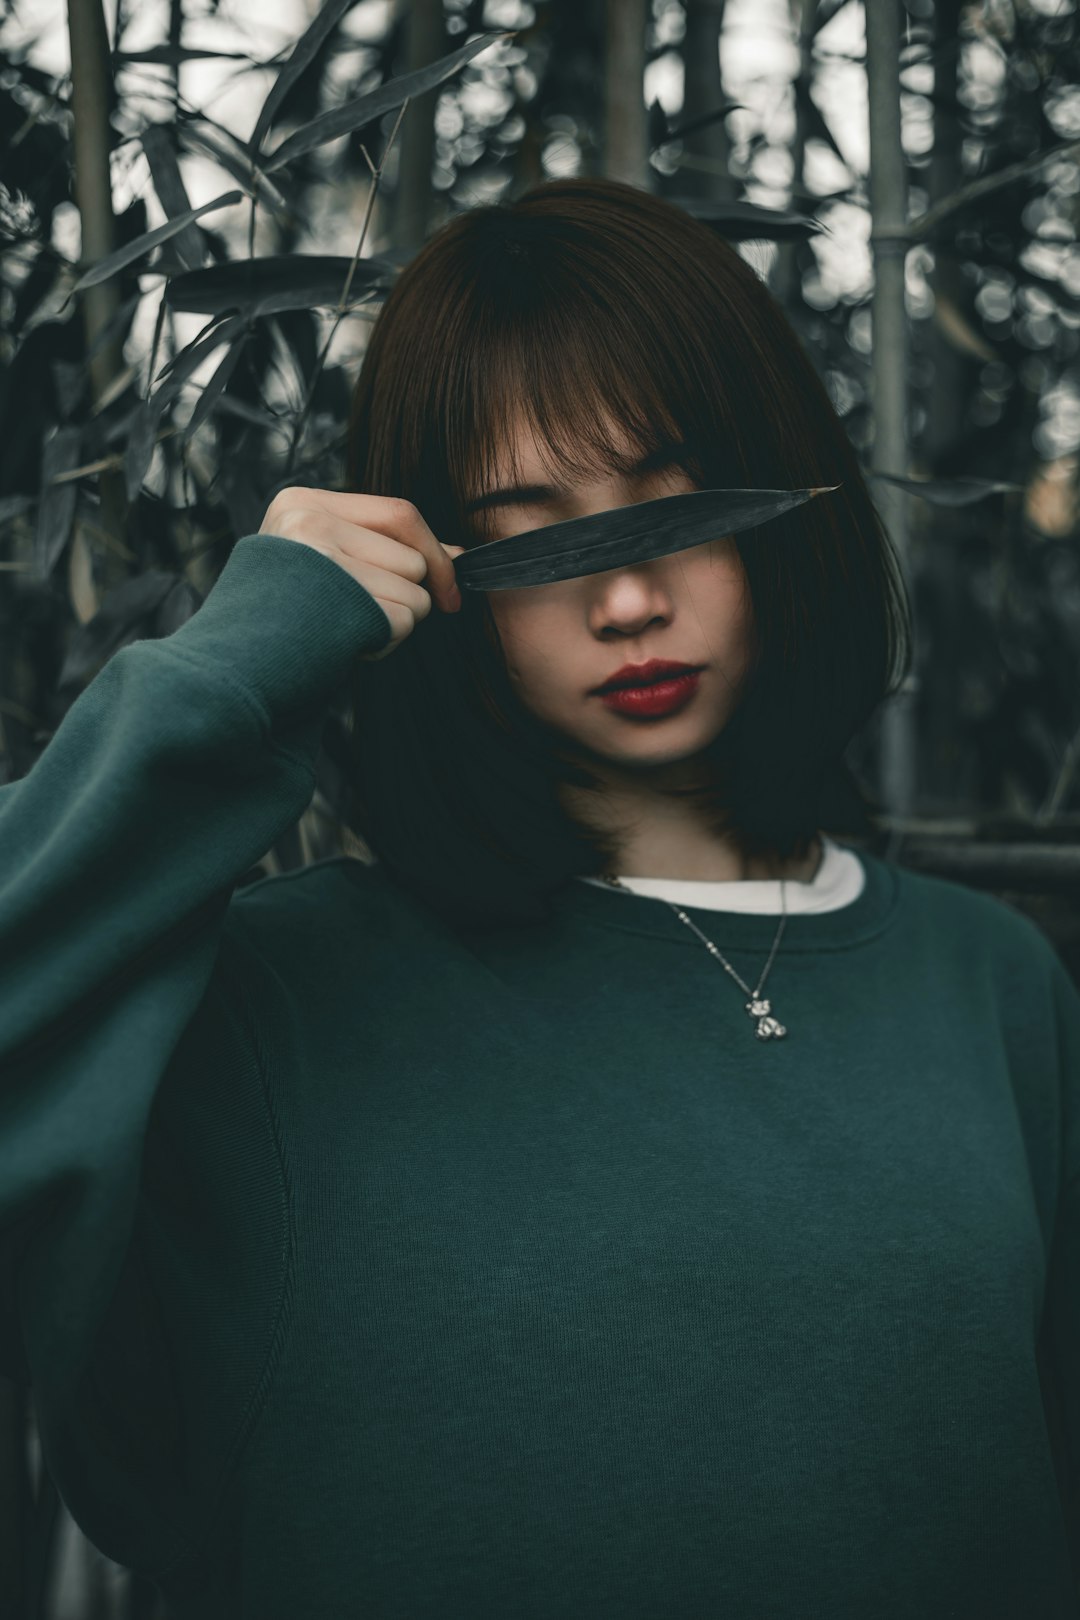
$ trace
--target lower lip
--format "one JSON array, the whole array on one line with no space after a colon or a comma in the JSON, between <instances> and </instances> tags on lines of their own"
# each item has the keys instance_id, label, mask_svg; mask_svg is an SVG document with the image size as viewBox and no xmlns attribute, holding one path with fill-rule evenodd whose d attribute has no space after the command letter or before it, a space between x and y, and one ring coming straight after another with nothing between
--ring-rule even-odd
<instances>
[{"instance_id":1,"label":"lower lip","mask_svg":"<svg viewBox=\"0 0 1080 1620\"><path fill-rule=\"evenodd\" d=\"M626 715L651 717L670 714L684 707L697 690L701 672L692 672L642 686L623 688L600 694L602 702L610 708Z\"/></svg>"}]
</instances>

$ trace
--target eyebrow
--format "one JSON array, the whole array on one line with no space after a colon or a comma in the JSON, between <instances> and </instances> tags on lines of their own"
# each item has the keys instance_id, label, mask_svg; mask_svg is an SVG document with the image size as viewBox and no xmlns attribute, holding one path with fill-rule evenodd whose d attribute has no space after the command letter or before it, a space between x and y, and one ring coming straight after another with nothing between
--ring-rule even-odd
<instances>
[{"instance_id":1,"label":"eyebrow","mask_svg":"<svg viewBox=\"0 0 1080 1620\"><path fill-rule=\"evenodd\" d=\"M497 488L466 503L464 511L469 513L501 506L527 504L544 505L566 493L565 489L547 484L532 484ZM621 461L615 465L626 476L633 477L666 468L683 460L688 447L682 443L662 444L631 464Z\"/></svg>"}]
</instances>

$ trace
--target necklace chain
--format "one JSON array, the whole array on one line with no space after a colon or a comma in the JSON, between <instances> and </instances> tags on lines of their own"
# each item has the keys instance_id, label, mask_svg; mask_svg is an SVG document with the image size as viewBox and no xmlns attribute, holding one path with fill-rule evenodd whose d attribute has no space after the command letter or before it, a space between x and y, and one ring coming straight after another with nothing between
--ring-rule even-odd
<instances>
[{"instance_id":1,"label":"necklace chain","mask_svg":"<svg viewBox=\"0 0 1080 1620\"><path fill-rule=\"evenodd\" d=\"M767 962L756 987L752 990L740 976L712 941L708 939L681 907L670 901L664 901L678 918L698 936L712 955L750 998L745 1004L746 1011L756 1022L755 1034L761 1040L785 1037L787 1028L772 1016L770 1001L761 997L761 992L776 955L787 921L785 880L781 879L781 918ZM628 893L634 893L614 874L603 874L603 881Z\"/></svg>"}]
</instances>

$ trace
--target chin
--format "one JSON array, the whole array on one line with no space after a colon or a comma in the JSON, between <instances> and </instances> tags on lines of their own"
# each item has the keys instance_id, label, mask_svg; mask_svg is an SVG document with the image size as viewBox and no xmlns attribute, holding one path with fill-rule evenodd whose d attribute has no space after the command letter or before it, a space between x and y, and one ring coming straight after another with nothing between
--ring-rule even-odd
<instances>
[{"instance_id":1,"label":"chin","mask_svg":"<svg viewBox=\"0 0 1080 1620\"><path fill-rule=\"evenodd\" d=\"M723 725L704 731L698 726L677 727L677 716L669 720L657 722L654 727L636 724L633 732L618 742L607 739L568 736L567 740L575 747L598 761L623 767L643 769L671 765L690 760L702 753L723 729Z\"/></svg>"}]
</instances>

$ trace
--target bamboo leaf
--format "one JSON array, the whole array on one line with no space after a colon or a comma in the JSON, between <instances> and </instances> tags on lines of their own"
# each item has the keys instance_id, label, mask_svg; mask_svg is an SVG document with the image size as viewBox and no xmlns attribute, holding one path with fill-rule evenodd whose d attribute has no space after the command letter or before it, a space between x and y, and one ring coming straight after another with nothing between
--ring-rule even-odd
<instances>
[{"instance_id":1,"label":"bamboo leaf","mask_svg":"<svg viewBox=\"0 0 1080 1620\"><path fill-rule=\"evenodd\" d=\"M83 430L77 425L61 426L44 444L41 465L41 482L35 534L33 579L42 582L48 580L68 542L79 488L74 480L57 481L57 475L69 471L80 463Z\"/></svg>"},{"instance_id":2,"label":"bamboo leaf","mask_svg":"<svg viewBox=\"0 0 1080 1620\"><path fill-rule=\"evenodd\" d=\"M165 302L174 310L208 314L234 309L251 318L297 308L336 307L353 261L349 256L283 254L223 263L173 277L165 289ZM396 277L397 266L380 255L358 260L350 289L350 303L376 290L387 290Z\"/></svg>"},{"instance_id":3,"label":"bamboo leaf","mask_svg":"<svg viewBox=\"0 0 1080 1620\"><path fill-rule=\"evenodd\" d=\"M211 488L224 506L234 535L239 536L257 532L261 526L268 502L274 492L267 495L265 491L265 480L257 477L258 469L250 460L239 457L225 457L212 482Z\"/></svg>"},{"instance_id":4,"label":"bamboo leaf","mask_svg":"<svg viewBox=\"0 0 1080 1620\"><path fill-rule=\"evenodd\" d=\"M226 51L195 47L188 47L172 44L162 44L135 51L117 51L112 54L112 61L117 66L141 64L176 66L189 61L213 58L225 60L238 60L250 62L251 58L247 53Z\"/></svg>"},{"instance_id":5,"label":"bamboo leaf","mask_svg":"<svg viewBox=\"0 0 1080 1620\"><path fill-rule=\"evenodd\" d=\"M911 221L900 235L909 242L938 240L940 226L955 213L968 205L1012 184L1032 177L1044 166L1062 159L1072 162L1080 160L1080 140L1062 143L1045 151L1036 153L996 171L967 182Z\"/></svg>"},{"instance_id":6,"label":"bamboo leaf","mask_svg":"<svg viewBox=\"0 0 1080 1620\"><path fill-rule=\"evenodd\" d=\"M482 51L494 42L512 36L505 32L491 32L481 36L447 56L417 71L400 76L371 92L319 116L302 127L277 147L260 165L265 172L272 173L317 146L339 137L365 125L445 82Z\"/></svg>"},{"instance_id":7,"label":"bamboo leaf","mask_svg":"<svg viewBox=\"0 0 1080 1620\"><path fill-rule=\"evenodd\" d=\"M121 349L126 339L136 310L143 296L142 292L137 289L131 296L118 305L113 315L98 332L92 343L86 349L83 364L89 362L102 349L115 340L119 341ZM98 395L94 409L95 414L103 409L106 401L106 395Z\"/></svg>"},{"instance_id":8,"label":"bamboo leaf","mask_svg":"<svg viewBox=\"0 0 1080 1620\"><path fill-rule=\"evenodd\" d=\"M745 201L714 202L692 198L672 197L672 201L728 240L802 240L827 228L815 217L786 210L773 210Z\"/></svg>"},{"instance_id":9,"label":"bamboo leaf","mask_svg":"<svg viewBox=\"0 0 1080 1620\"><path fill-rule=\"evenodd\" d=\"M888 474L871 468L863 468L866 477L880 479L917 495L935 505L954 508L970 505L997 493L1023 493L1025 486L1021 484L977 478L933 479L915 479Z\"/></svg>"},{"instance_id":10,"label":"bamboo leaf","mask_svg":"<svg viewBox=\"0 0 1080 1620\"><path fill-rule=\"evenodd\" d=\"M793 490L755 489L710 489L648 501L550 525L497 541L478 544L453 560L457 582L464 589L489 590L536 586L641 562L759 526L821 494L834 491L840 485Z\"/></svg>"},{"instance_id":11,"label":"bamboo leaf","mask_svg":"<svg viewBox=\"0 0 1080 1620\"><path fill-rule=\"evenodd\" d=\"M197 121L187 117L177 124L178 143L188 151L208 155L248 191L253 191L257 201L281 219L289 214L288 201L278 187L254 163L245 146L226 128L211 121L202 113Z\"/></svg>"},{"instance_id":12,"label":"bamboo leaf","mask_svg":"<svg viewBox=\"0 0 1080 1620\"><path fill-rule=\"evenodd\" d=\"M669 126L665 117L662 125L657 121L658 138L656 144L661 145L669 141L680 140L700 131L723 119L730 111L743 109L745 104L726 97L721 105L709 112L674 126ZM654 104L659 110L659 102Z\"/></svg>"},{"instance_id":13,"label":"bamboo leaf","mask_svg":"<svg viewBox=\"0 0 1080 1620\"><path fill-rule=\"evenodd\" d=\"M647 106L646 132L648 148L652 153L672 139L666 114L659 99L655 99Z\"/></svg>"},{"instance_id":14,"label":"bamboo leaf","mask_svg":"<svg viewBox=\"0 0 1080 1620\"><path fill-rule=\"evenodd\" d=\"M130 420L124 454L124 473L128 501L135 501L150 464L162 417L167 407L179 394L185 384L207 355L224 342L230 342L235 337L242 339L246 329L243 317L234 316L219 322L180 351L158 375L167 379L148 400L141 402Z\"/></svg>"},{"instance_id":15,"label":"bamboo leaf","mask_svg":"<svg viewBox=\"0 0 1080 1620\"><path fill-rule=\"evenodd\" d=\"M246 329L228 350L205 387L188 422L183 429L182 440L187 443L211 413L237 365L249 335L250 330Z\"/></svg>"},{"instance_id":16,"label":"bamboo leaf","mask_svg":"<svg viewBox=\"0 0 1080 1620\"><path fill-rule=\"evenodd\" d=\"M169 378L169 388L161 387L154 399L166 401L174 397L182 385L212 350L238 333L245 327L243 315L230 315L215 323L211 323L189 344L163 366L155 381L165 378Z\"/></svg>"},{"instance_id":17,"label":"bamboo leaf","mask_svg":"<svg viewBox=\"0 0 1080 1620\"><path fill-rule=\"evenodd\" d=\"M151 462L159 425L161 410L154 402L141 402L134 413L124 450L124 474L127 499L130 505L136 500Z\"/></svg>"},{"instance_id":18,"label":"bamboo leaf","mask_svg":"<svg viewBox=\"0 0 1080 1620\"><path fill-rule=\"evenodd\" d=\"M809 85L804 77L794 80L794 90L798 113L803 121L805 132L808 137L818 139L828 146L848 173L855 172L851 163L841 151L823 114L810 95Z\"/></svg>"},{"instance_id":19,"label":"bamboo leaf","mask_svg":"<svg viewBox=\"0 0 1080 1620\"><path fill-rule=\"evenodd\" d=\"M262 409L248 401L224 393L218 400L217 414L227 414L265 431L270 431L283 428L283 418L289 416L287 412L275 413Z\"/></svg>"},{"instance_id":20,"label":"bamboo leaf","mask_svg":"<svg viewBox=\"0 0 1080 1620\"><path fill-rule=\"evenodd\" d=\"M168 219L174 219L192 208L178 163L174 146L163 124L154 122L143 130L140 140L149 165L155 192ZM185 269L198 269L205 261L204 239L193 223L182 228L175 241L175 250Z\"/></svg>"},{"instance_id":21,"label":"bamboo leaf","mask_svg":"<svg viewBox=\"0 0 1080 1620\"><path fill-rule=\"evenodd\" d=\"M355 4L357 0L328 0L304 33L278 74L272 87L263 104L248 144L251 151L257 153L276 113L289 91L312 61L326 38Z\"/></svg>"},{"instance_id":22,"label":"bamboo leaf","mask_svg":"<svg viewBox=\"0 0 1080 1620\"><path fill-rule=\"evenodd\" d=\"M231 191L197 208L187 210L161 226L142 234L96 264L77 281L69 293L65 305L75 293L108 280L112 275L146 254L162 242L175 236L194 220L205 214L241 200L244 194L240 191Z\"/></svg>"},{"instance_id":23,"label":"bamboo leaf","mask_svg":"<svg viewBox=\"0 0 1080 1620\"><path fill-rule=\"evenodd\" d=\"M848 0L820 0L810 26L810 37L812 38L831 21L848 2Z\"/></svg>"}]
</instances>

